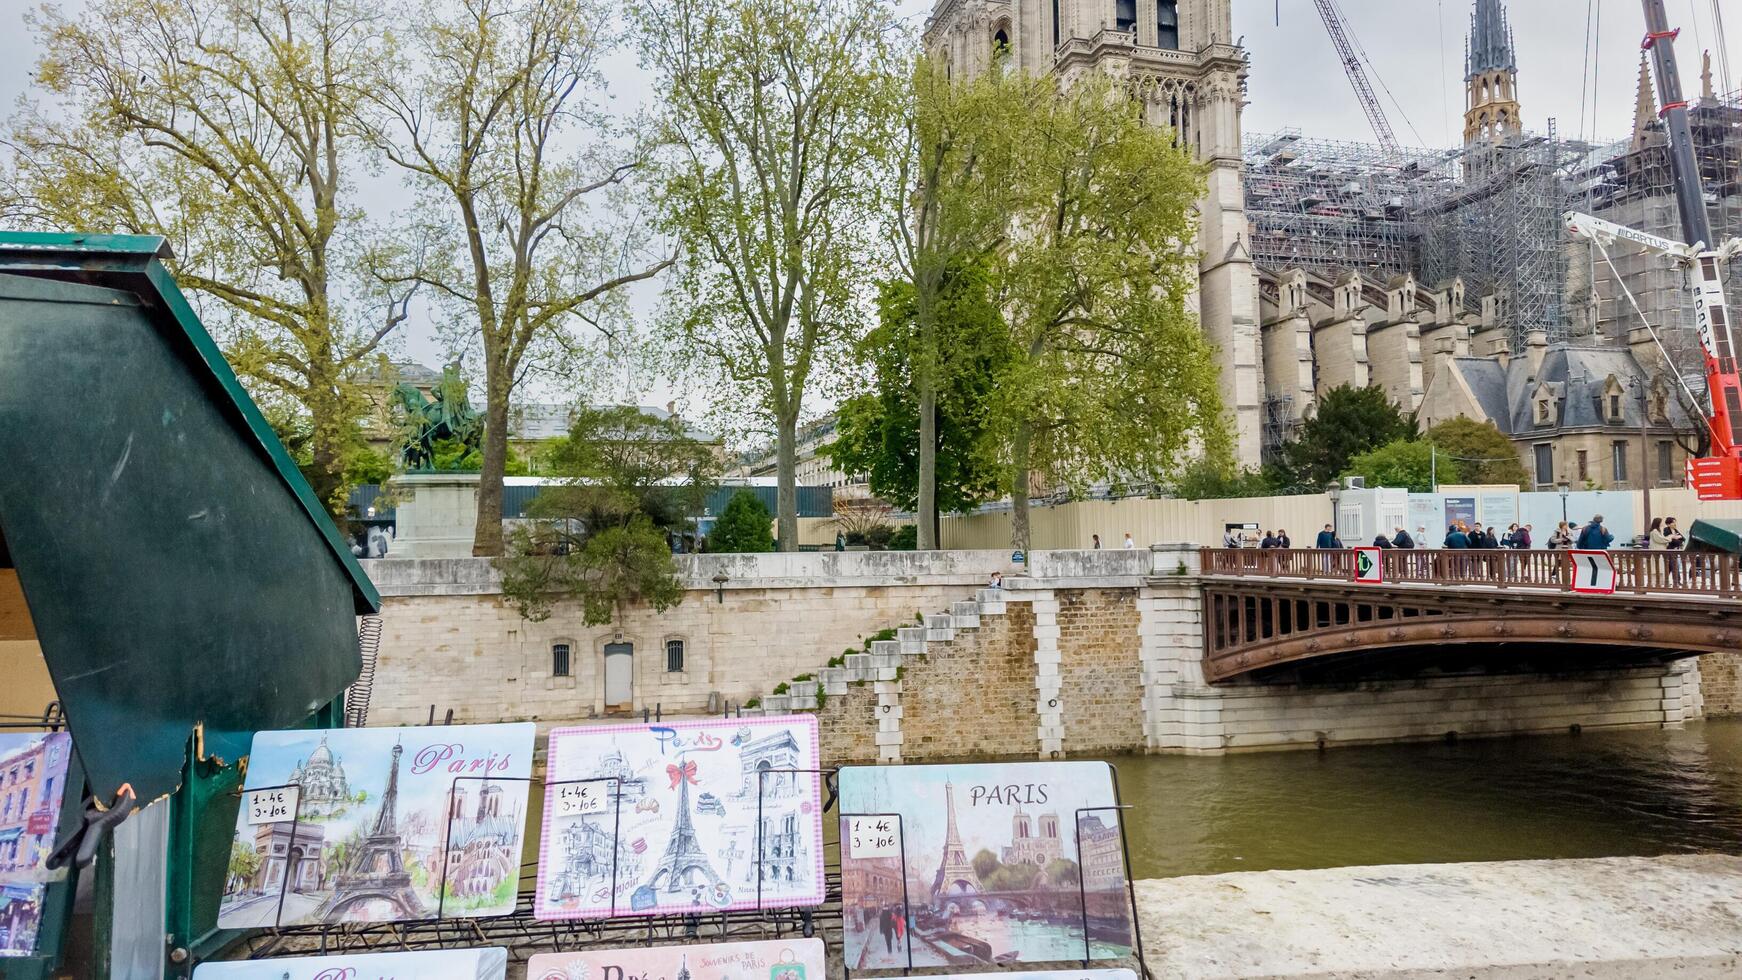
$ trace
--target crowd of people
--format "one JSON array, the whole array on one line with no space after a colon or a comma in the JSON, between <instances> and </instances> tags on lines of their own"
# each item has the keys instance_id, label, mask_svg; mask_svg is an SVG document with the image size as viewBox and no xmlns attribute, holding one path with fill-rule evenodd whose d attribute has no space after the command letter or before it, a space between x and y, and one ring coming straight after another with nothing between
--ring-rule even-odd
<instances>
[{"instance_id":1,"label":"crowd of people","mask_svg":"<svg viewBox=\"0 0 1742 980\"><path fill-rule=\"evenodd\" d=\"M1477 522L1457 520L1450 522L1439 546L1446 549L1494 549L1529 550L1538 546L1533 524L1512 523L1502 532ZM1542 546L1550 549L1609 550L1616 539L1604 522L1602 514L1583 524L1561 521ZM1685 548L1686 540L1674 517L1653 519L1644 544L1651 550L1679 550ZM1369 546L1385 549L1412 549L1433 547L1426 528L1418 525L1413 535L1405 527L1397 526L1392 534L1377 534ZM1264 531L1257 544L1258 549L1289 549L1293 546L1286 530ZM1316 536L1313 549L1338 550L1347 547L1329 523ZM1250 547L1248 540L1233 529L1224 535L1223 546L1229 548Z\"/></svg>"}]
</instances>

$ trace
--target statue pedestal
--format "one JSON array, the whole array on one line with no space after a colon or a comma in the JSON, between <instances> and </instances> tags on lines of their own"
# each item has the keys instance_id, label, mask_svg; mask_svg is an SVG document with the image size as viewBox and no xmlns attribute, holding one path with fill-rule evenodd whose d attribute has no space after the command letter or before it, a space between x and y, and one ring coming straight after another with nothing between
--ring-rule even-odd
<instances>
[{"instance_id":1,"label":"statue pedestal","mask_svg":"<svg viewBox=\"0 0 1742 980\"><path fill-rule=\"evenodd\" d=\"M406 499L396 507L396 529L389 556L395 558L450 558L471 556L475 530L479 476L475 473L412 473L396 476L390 482L396 492Z\"/></svg>"}]
</instances>

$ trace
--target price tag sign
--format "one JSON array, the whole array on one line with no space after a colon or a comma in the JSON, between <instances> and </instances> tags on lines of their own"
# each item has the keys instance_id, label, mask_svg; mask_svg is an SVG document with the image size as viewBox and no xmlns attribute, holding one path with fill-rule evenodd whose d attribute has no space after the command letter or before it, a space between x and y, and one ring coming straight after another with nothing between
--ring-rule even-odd
<instances>
[{"instance_id":1,"label":"price tag sign","mask_svg":"<svg viewBox=\"0 0 1742 980\"><path fill-rule=\"evenodd\" d=\"M560 784L554 787L554 814L558 818L605 812L609 782Z\"/></svg>"},{"instance_id":2,"label":"price tag sign","mask_svg":"<svg viewBox=\"0 0 1742 980\"><path fill-rule=\"evenodd\" d=\"M249 791L244 796L243 805L247 823L253 825L289 822L295 820L299 788L294 786L283 787Z\"/></svg>"},{"instance_id":3,"label":"price tag sign","mask_svg":"<svg viewBox=\"0 0 1742 980\"><path fill-rule=\"evenodd\" d=\"M850 816L848 820L848 839L850 856L854 858L891 858L900 856L899 820L893 816Z\"/></svg>"}]
</instances>

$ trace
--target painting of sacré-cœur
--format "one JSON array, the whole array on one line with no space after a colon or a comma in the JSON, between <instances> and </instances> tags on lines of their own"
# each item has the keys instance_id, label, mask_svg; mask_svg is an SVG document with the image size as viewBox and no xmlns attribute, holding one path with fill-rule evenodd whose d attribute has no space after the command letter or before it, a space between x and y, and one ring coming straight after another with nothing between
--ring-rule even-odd
<instances>
[{"instance_id":1,"label":"painting of sacr\u00e9-c\u0153ur","mask_svg":"<svg viewBox=\"0 0 1742 980\"><path fill-rule=\"evenodd\" d=\"M1123 851L1110 766L1101 762L846 767L839 772L844 953L850 970L906 969L910 949L913 967L994 965L1122 958L1134 949Z\"/></svg>"},{"instance_id":2,"label":"painting of sacr\u00e9-c\u0153ur","mask_svg":"<svg viewBox=\"0 0 1742 980\"><path fill-rule=\"evenodd\" d=\"M810 716L558 728L550 733L542 849L534 911L541 920L817 905L823 900L822 828L816 721Z\"/></svg>"},{"instance_id":3,"label":"painting of sacr\u00e9-c\u0153ur","mask_svg":"<svg viewBox=\"0 0 1742 980\"><path fill-rule=\"evenodd\" d=\"M225 928L505 915L514 909L524 837L535 724L520 724L260 732L255 736L217 924Z\"/></svg>"}]
</instances>

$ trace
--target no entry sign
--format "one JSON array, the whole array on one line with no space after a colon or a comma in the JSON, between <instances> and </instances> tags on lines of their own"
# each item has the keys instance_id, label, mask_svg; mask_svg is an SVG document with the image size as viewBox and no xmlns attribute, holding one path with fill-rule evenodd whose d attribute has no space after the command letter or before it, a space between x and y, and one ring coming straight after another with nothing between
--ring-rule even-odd
<instances>
[{"instance_id":1,"label":"no entry sign","mask_svg":"<svg viewBox=\"0 0 1742 980\"><path fill-rule=\"evenodd\" d=\"M1353 579L1359 583L1383 583L1383 571L1379 547L1359 547L1354 549Z\"/></svg>"},{"instance_id":2,"label":"no entry sign","mask_svg":"<svg viewBox=\"0 0 1742 980\"><path fill-rule=\"evenodd\" d=\"M1581 593L1610 594L1615 592L1616 577L1614 564L1609 552L1598 550L1573 550L1568 553L1572 571L1572 591Z\"/></svg>"}]
</instances>

